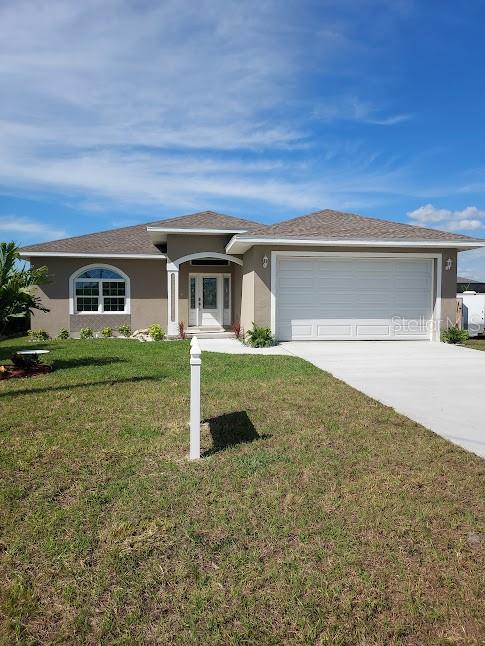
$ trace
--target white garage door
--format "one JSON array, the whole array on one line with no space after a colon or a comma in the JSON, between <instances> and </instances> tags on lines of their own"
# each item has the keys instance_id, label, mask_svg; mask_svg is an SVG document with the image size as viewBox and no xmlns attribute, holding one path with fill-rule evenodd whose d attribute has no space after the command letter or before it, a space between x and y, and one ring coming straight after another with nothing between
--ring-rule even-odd
<instances>
[{"instance_id":1,"label":"white garage door","mask_svg":"<svg viewBox=\"0 0 485 646\"><path fill-rule=\"evenodd\" d=\"M432 312L432 259L397 259L383 258L335 259L323 258L283 257L278 259L276 271L276 329L278 340L324 340L430 339Z\"/></svg>"}]
</instances>

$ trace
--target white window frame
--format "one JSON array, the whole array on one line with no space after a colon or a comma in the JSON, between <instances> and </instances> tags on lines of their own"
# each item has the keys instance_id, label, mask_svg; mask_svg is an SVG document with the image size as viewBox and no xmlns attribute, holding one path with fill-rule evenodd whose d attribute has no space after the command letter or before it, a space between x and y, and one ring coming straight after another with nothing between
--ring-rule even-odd
<instances>
[{"instance_id":1,"label":"white window frame","mask_svg":"<svg viewBox=\"0 0 485 646\"><path fill-rule=\"evenodd\" d=\"M131 313L131 287L130 280L127 274L115 266L101 263L93 263L82 267L76 270L69 278L69 314L76 315L82 316L87 315L125 315ZM110 270L119 274L122 279L79 279L84 282L98 282L99 286L98 307L98 311L77 311L77 302L75 286L79 276L86 271L96 268ZM123 311L104 311L104 301L102 291L102 282L125 282L125 307Z\"/></svg>"}]
</instances>

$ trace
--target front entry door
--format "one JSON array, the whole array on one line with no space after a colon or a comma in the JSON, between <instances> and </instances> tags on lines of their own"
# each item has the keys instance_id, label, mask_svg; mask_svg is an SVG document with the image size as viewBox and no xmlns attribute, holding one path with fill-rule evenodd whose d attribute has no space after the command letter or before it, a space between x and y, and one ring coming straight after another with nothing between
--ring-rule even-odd
<instances>
[{"instance_id":1,"label":"front entry door","mask_svg":"<svg viewBox=\"0 0 485 646\"><path fill-rule=\"evenodd\" d=\"M189 325L199 327L221 327L228 324L228 317L230 320L230 276L223 274L191 274L189 277Z\"/></svg>"},{"instance_id":2,"label":"front entry door","mask_svg":"<svg viewBox=\"0 0 485 646\"><path fill-rule=\"evenodd\" d=\"M201 319L199 325L202 326L222 326L222 317L220 316L219 295L219 277L215 276L200 276L199 299L199 308L201 311Z\"/></svg>"}]
</instances>

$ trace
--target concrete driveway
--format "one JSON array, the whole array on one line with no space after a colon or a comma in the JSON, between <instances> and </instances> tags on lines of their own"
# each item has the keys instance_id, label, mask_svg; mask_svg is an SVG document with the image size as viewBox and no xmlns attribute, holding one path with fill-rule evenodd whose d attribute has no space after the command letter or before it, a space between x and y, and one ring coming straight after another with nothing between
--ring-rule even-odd
<instances>
[{"instance_id":1,"label":"concrete driveway","mask_svg":"<svg viewBox=\"0 0 485 646\"><path fill-rule=\"evenodd\" d=\"M485 458L485 352L438 343L422 342L365 342L307 342L283 342L282 347L292 354L302 358L416 421L452 442Z\"/></svg>"}]
</instances>

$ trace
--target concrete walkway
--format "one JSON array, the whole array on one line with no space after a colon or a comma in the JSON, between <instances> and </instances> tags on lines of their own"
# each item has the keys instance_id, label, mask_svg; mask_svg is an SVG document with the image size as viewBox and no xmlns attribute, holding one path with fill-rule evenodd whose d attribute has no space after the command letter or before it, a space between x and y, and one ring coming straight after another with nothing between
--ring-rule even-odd
<instances>
[{"instance_id":1,"label":"concrete walkway","mask_svg":"<svg viewBox=\"0 0 485 646\"><path fill-rule=\"evenodd\" d=\"M452 442L485 458L485 352L438 343L409 341L405 342L325 342L285 342L279 347L310 362L370 396L386 404Z\"/></svg>"},{"instance_id":2,"label":"concrete walkway","mask_svg":"<svg viewBox=\"0 0 485 646\"><path fill-rule=\"evenodd\" d=\"M203 338L199 338L199 344L202 351L206 351L233 354L244 354L267 355L287 355L290 353L280 345L267 348L253 348L243 344L235 338L217 338L213 339Z\"/></svg>"}]
</instances>

